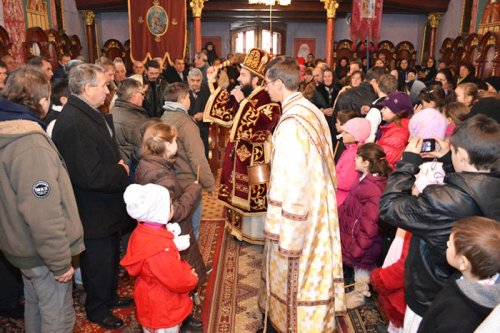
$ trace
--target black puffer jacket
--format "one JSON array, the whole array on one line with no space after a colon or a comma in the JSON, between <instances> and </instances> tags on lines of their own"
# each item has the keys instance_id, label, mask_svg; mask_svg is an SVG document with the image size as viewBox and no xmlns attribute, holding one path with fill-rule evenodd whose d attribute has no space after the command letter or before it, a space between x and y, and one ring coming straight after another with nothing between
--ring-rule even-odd
<instances>
[{"instance_id":1,"label":"black puffer jacket","mask_svg":"<svg viewBox=\"0 0 500 333\"><path fill-rule=\"evenodd\" d=\"M143 104L143 108L146 109L147 113L150 118L155 117L161 117L164 111L163 109L163 105L165 101L164 96L165 91L168 85L167 81L159 77L155 82L151 82L144 76L144 84L149 86L145 94Z\"/></svg>"},{"instance_id":2,"label":"black puffer jacket","mask_svg":"<svg viewBox=\"0 0 500 333\"><path fill-rule=\"evenodd\" d=\"M419 155L411 153L405 153L402 160L397 164L397 169L389 177L388 184L380 202L380 218L390 224L409 231L413 234L408 255L405 266L405 295L406 301L410 308L419 315L423 316L433 300L445 284L456 271L446 263L446 245L452 226L457 220L469 216L483 216L500 221L500 175L492 173L451 173L446 176L444 185L429 185L419 197L411 196L411 188L415 181L415 176L419 171L419 165L422 161Z\"/></svg>"},{"instance_id":3,"label":"black puffer jacket","mask_svg":"<svg viewBox=\"0 0 500 333\"><path fill-rule=\"evenodd\" d=\"M335 113L340 110L347 109L351 109L360 112L363 105L371 106L373 101L377 99L378 97L373 88L371 84L367 82L362 82L358 87L350 89L345 92L338 97L336 106L335 107Z\"/></svg>"}]
</instances>

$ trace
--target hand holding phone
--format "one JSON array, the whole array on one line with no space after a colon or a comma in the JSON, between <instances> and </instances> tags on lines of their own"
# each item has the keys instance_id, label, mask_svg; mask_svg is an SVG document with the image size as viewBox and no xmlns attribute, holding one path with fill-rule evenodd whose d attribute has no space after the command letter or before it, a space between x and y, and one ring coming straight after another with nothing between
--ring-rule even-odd
<instances>
[{"instance_id":1,"label":"hand holding phone","mask_svg":"<svg viewBox=\"0 0 500 333\"><path fill-rule=\"evenodd\" d=\"M436 150L436 140L434 139L424 139L422 143L422 145L421 152L424 153L432 152Z\"/></svg>"}]
</instances>

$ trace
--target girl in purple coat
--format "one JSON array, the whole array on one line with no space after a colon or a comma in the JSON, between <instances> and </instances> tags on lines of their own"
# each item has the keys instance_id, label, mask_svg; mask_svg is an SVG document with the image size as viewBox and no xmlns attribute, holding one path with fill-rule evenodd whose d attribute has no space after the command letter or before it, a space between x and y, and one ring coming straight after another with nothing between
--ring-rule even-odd
<instances>
[{"instance_id":1,"label":"girl in purple coat","mask_svg":"<svg viewBox=\"0 0 500 333\"><path fill-rule=\"evenodd\" d=\"M355 289L347 299L349 308L353 308L360 305L364 302L364 296L368 296L368 284L371 270L375 268L380 252L381 239L379 235L379 202L387 182L388 175L392 170L387 160L384 150L378 144L368 143L358 147L355 162L355 168L362 174L358 183L353 186L344 202L339 208L339 217L343 263L346 267L354 269Z\"/></svg>"}]
</instances>

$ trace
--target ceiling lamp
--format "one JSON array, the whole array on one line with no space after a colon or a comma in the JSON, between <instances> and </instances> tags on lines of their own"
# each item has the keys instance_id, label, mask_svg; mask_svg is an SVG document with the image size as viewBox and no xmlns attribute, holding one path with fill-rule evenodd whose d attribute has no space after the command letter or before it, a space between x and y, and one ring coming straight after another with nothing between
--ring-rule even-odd
<instances>
[{"instance_id":1,"label":"ceiling lamp","mask_svg":"<svg viewBox=\"0 0 500 333\"><path fill-rule=\"evenodd\" d=\"M287 6L291 4L291 0L249 0L249 4L263 4L267 6L274 6L276 5Z\"/></svg>"},{"instance_id":2,"label":"ceiling lamp","mask_svg":"<svg viewBox=\"0 0 500 333\"><path fill-rule=\"evenodd\" d=\"M270 45L270 54L273 54L273 41L272 20L272 7L278 5L283 6L287 6L291 4L291 0L249 0L249 4L263 4L267 6L269 6L269 20L270 40L271 40Z\"/></svg>"}]
</instances>

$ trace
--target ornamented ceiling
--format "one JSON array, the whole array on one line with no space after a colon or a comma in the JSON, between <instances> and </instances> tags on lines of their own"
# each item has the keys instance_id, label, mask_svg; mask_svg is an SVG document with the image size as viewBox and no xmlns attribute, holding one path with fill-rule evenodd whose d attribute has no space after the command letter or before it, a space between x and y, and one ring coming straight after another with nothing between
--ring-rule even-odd
<instances>
[{"instance_id":1,"label":"ornamented ceiling","mask_svg":"<svg viewBox=\"0 0 500 333\"><path fill-rule=\"evenodd\" d=\"M202 17L203 21L257 22L266 22L269 18L269 7L261 5L250 5L247 0L208 0L204 5ZM326 14L323 3L318 0L292 0L291 5L283 7L279 6L273 7L273 21L278 22L317 22L326 18ZM415 14L427 14L433 12L446 12L449 4L450 0L420 0L416 1L398 0L384 0L384 13ZM76 0L78 10L93 10L96 12L108 12L127 11L127 0ZM337 17L343 17L351 12L352 0L340 0L337 12ZM188 17L191 17L191 10L188 10ZM134 1L144 1L142 0L131 0Z\"/></svg>"}]
</instances>

